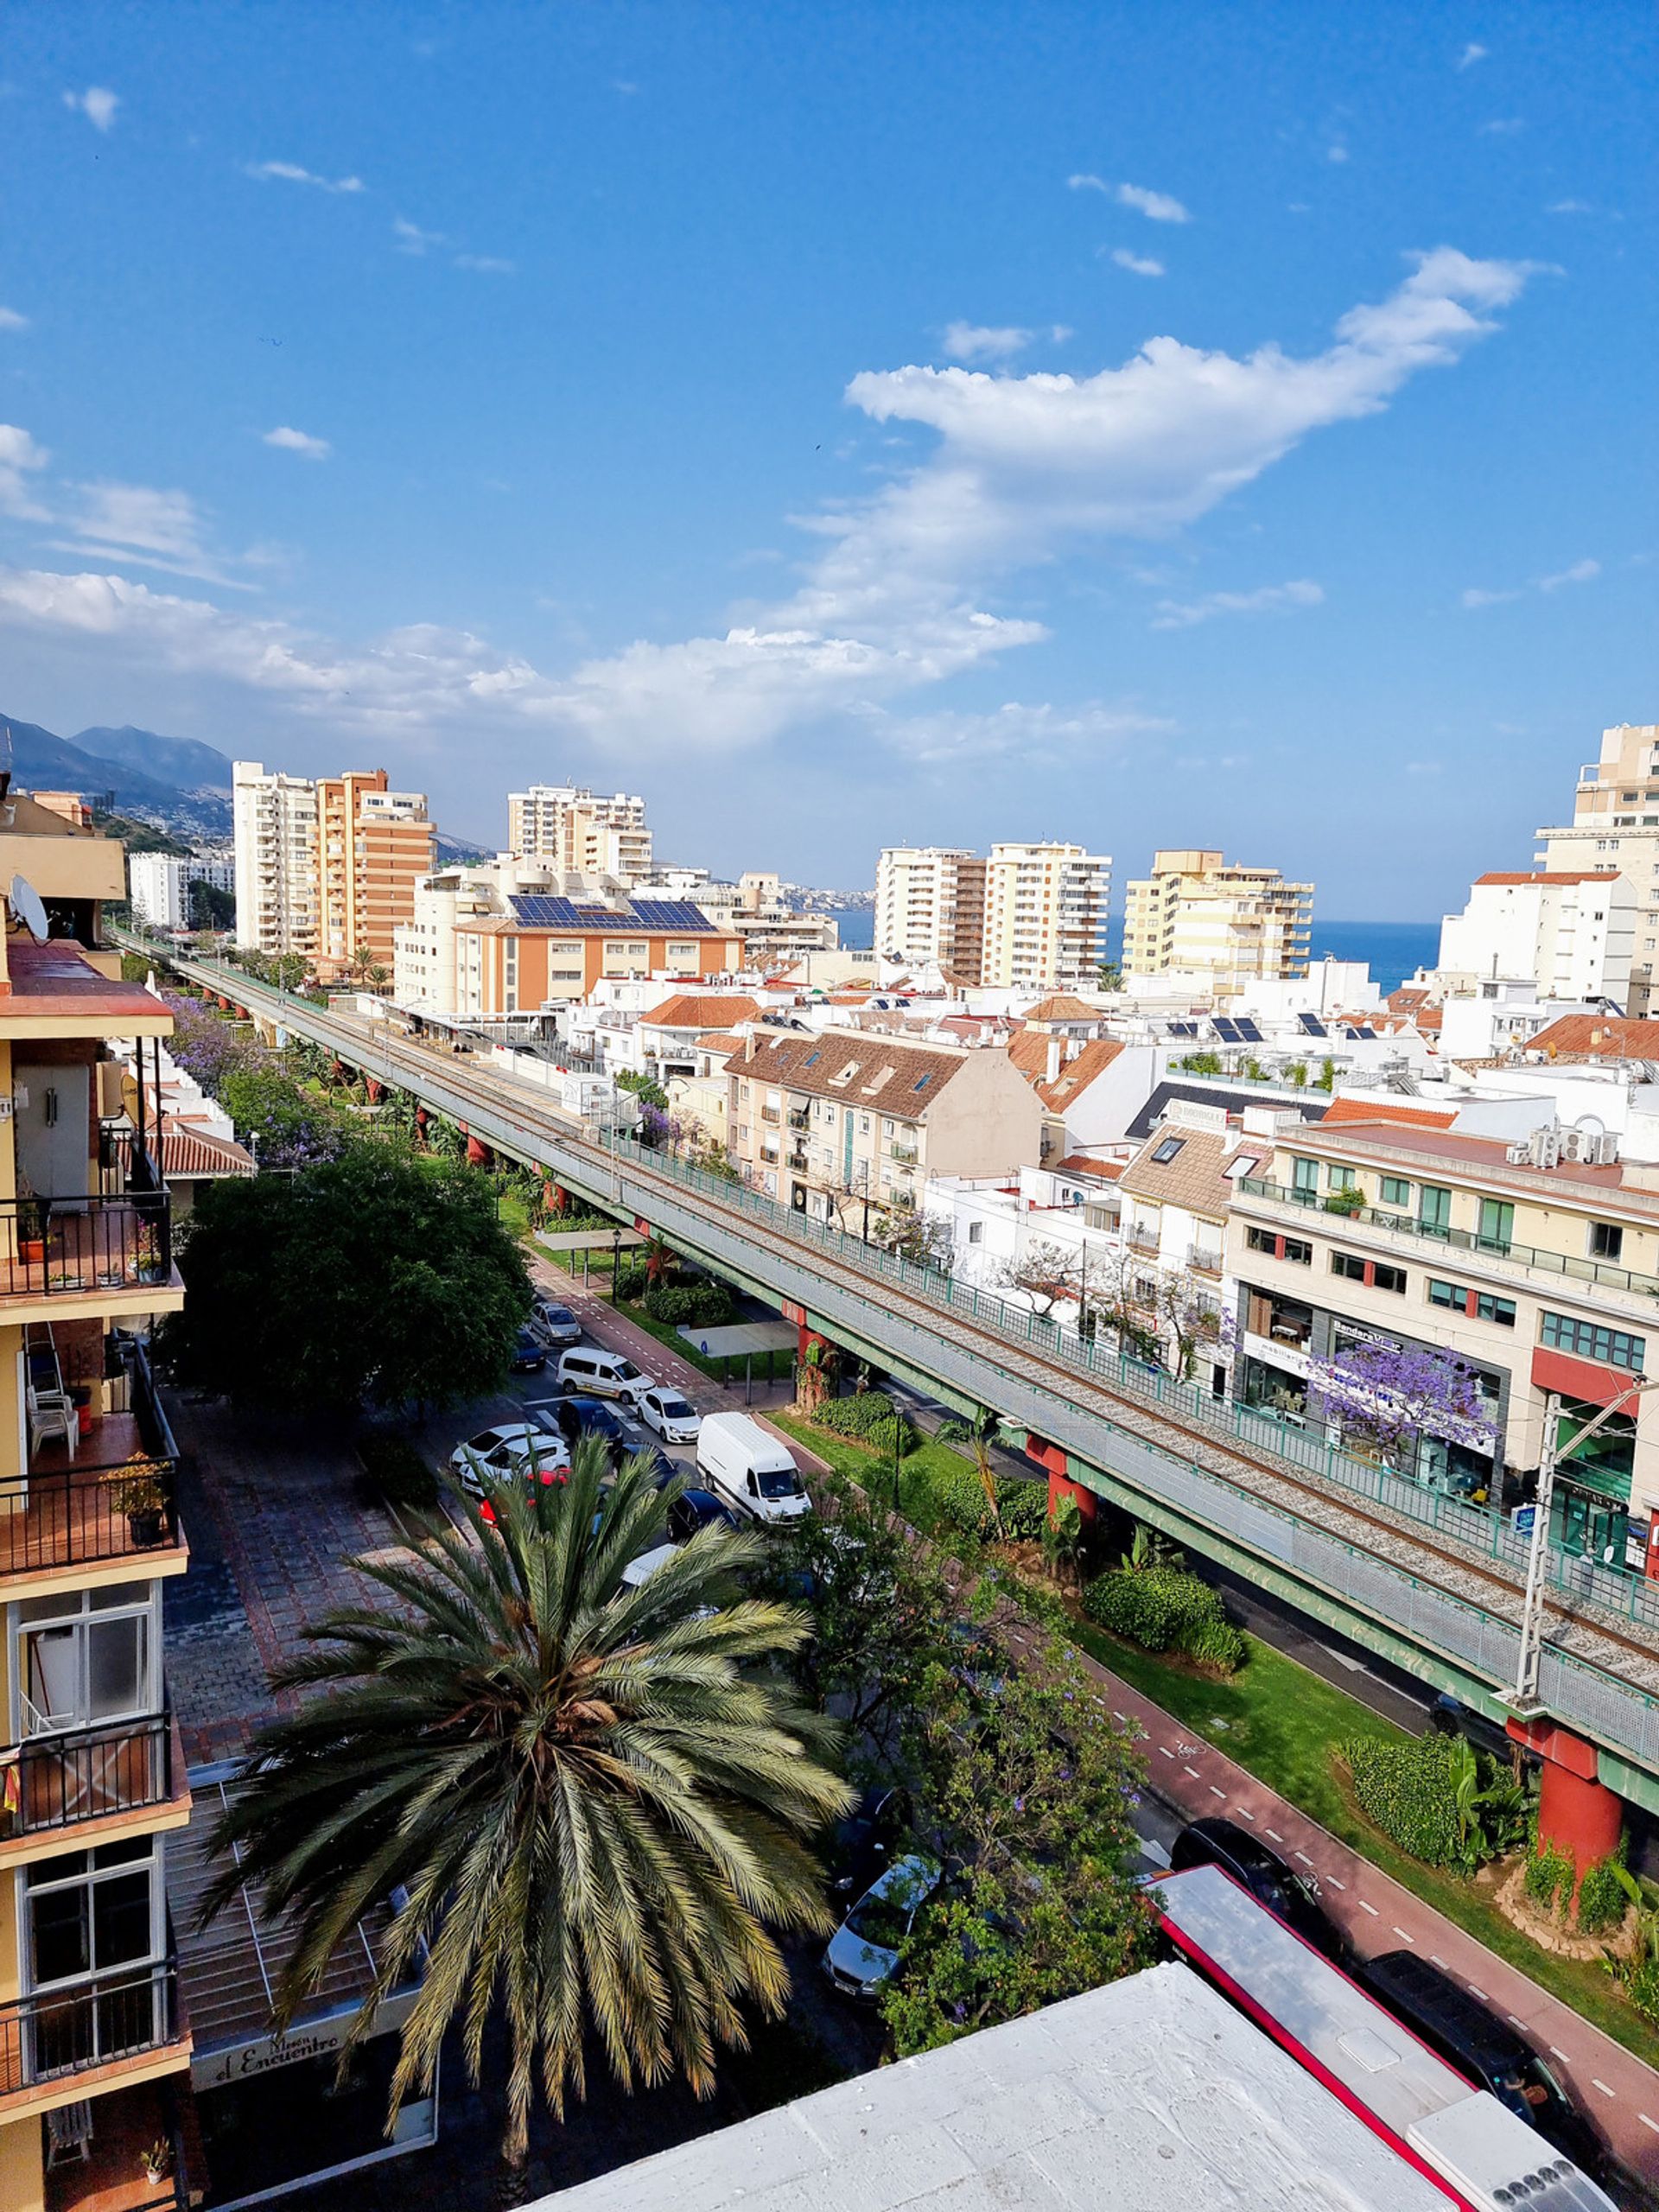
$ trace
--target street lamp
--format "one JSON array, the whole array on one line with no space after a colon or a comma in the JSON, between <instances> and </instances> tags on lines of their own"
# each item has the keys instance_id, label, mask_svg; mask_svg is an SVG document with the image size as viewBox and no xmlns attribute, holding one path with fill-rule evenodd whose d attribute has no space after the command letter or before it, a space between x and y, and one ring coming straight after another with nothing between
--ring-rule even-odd
<instances>
[{"instance_id":1,"label":"street lamp","mask_svg":"<svg viewBox=\"0 0 1659 2212\"><path fill-rule=\"evenodd\" d=\"M1541 1458L1515 1685L1507 1701L1519 1712L1536 1708L1544 1624L1543 1568L1548 1545L1553 1494L1558 1463L1567 1459L1630 1402L1659 1386L1659 1377L1637 1376L1561 1447L1556 1442L1556 1393L1546 1397L1544 1446Z\"/></svg>"}]
</instances>

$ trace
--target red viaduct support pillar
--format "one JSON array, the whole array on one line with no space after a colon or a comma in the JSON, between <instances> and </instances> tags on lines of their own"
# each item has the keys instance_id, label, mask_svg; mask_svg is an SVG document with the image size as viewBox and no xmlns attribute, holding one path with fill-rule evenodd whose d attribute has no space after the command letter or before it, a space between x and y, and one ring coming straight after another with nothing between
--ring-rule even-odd
<instances>
[{"instance_id":1,"label":"red viaduct support pillar","mask_svg":"<svg viewBox=\"0 0 1659 2212\"><path fill-rule=\"evenodd\" d=\"M1025 1446L1026 1457L1045 1471L1048 1478L1047 1514L1051 1521L1060 1501L1067 1497L1076 1499L1085 1535L1093 1528L1100 1502L1095 1491L1070 1478L1068 1459L1063 1448L1028 1433Z\"/></svg>"},{"instance_id":2,"label":"red viaduct support pillar","mask_svg":"<svg viewBox=\"0 0 1659 2212\"><path fill-rule=\"evenodd\" d=\"M467 1158L468 1164L487 1167L493 1164L493 1156L489 1147L474 1136L468 1135L467 1141Z\"/></svg>"},{"instance_id":3,"label":"red viaduct support pillar","mask_svg":"<svg viewBox=\"0 0 1659 2212\"><path fill-rule=\"evenodd\" d=\"M1525 1721L1512 1717L1507 1724L1508 1733L1543 1761L1538 1825L1540 1840L1570 1855L1580 1876L1588 1866L1611 1854L1617 1847L1623 1825L1623 1806L1618 1796L1599 1780L1597 1748L1548 1720Z\"/></svg>"}]
</instances>

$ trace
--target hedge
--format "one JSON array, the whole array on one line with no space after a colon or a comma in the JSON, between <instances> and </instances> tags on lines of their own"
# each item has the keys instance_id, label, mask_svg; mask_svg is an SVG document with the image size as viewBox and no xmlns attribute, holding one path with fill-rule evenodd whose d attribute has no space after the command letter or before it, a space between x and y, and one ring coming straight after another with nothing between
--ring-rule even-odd
<instances>
[{"instance_id":1,"label":"hedge","mask_svg":"<svg viewBox=\"0 0 1659 2212\"><path fill-rule=\"evenodd\" d=\"M1233 1673L1244 1662L1249 1649L1243 1634L1227 1619L1220 1595L1197 1576L1171 1565L1113 1570L1096 1579L1084 1593L1084 1611L1103 1628L1152 1652L1174 1650L1203 1663Z\"/></svg>"},{"instance_id":2,"label":"hedge","mask_svg":"<svg viewBox=\"0 0 1659 2212\"><path fill-rule=\"evenodd\" d=\"M366 1471L389 1503L422 1511L436 1507L439 1496L438 1481L431 1467L413 1445L402 1436L384 1432L364 1435L359 1445L359 1453Z\"/></svg>"},{"instance_id":3,"label":"hedge","mask_svg":"<svg viewBox=\"0 0 1659 2212\"><path fill-rule=\"evenodd\" d=\"M644 1303L646 1312L656 1320L669 1325L717 1326L730 1320L734 1307L732 1295L726 1285L709 1279L688 1283L659 1282L645 1291Z\"/></svg>"},{"instance_id":4,"label":"hedge","mask_svg":"<svg viewBox=\"0 0 1659 2212\"><path fill-rule=\"evenodd\" d=\"M619 1262L613 1274L613 1295L618 1299L632 1300L639 1299L646 1290L648 1280L647 1262L641 1259L631 1259Z\"/></svg>"},{"instance_id":5,"label":"hedge","mask_svg":"<svg viewBox=\"0 0 1659 2212\"><path fill-rule=\"evenodd\" d=\"M1577 1923L1580 1932L1589 1935L1600 1934L1618 1927L1623 1922L1630 1900L1619 1878L1621 1862L1618 1853L1595 1863L1586 1870L1578 1890Z\"/></svg>"},{"instance_id":6,"label":"hedge","mask_svg":"<svg viewBox=\"0 0 1659 2212\"><path fill-rule=\"evenodd\" d=\"M918 1440L916 1429L907 1418L898 1413L892 1400L880 1392L866 1392L839 1399L827 1399L821 1403L813 1415L816 1425L833 1433L852 1438L891 1454L897 1445L901 1455L912 1451Z\"/></svg>"},{"instance_id":7,"label":"hedge","mask_svg":"<svg viewBox=\"0 0 1659 2212\"><path fill-rule=\"evenodd\" d=\"M1458 1780L1462 1770L1462 1745L1450 1738L1434 1734L1397 1745L1364 1737L1349 1740L1338 1747L1351 1772L1356 1799L1367 1817L1412 1856L1430 1866L1461 1866L1464 1859L1457 1796Z\"/></svg>"},{"instance_id":8,"label":"hedge","mask_svg":"<svg viewBox=\"0 0 1659 2212\"><path fill-rule=\"evenodd\" d=\"M1573 1857L1544 1842L1537 1842L1529 1854L1524 1876L1524 1888L1530 1902L1547 1913L1566 1909L1572 1898L1576 1871Z\"/></svg>"}]
</instances>

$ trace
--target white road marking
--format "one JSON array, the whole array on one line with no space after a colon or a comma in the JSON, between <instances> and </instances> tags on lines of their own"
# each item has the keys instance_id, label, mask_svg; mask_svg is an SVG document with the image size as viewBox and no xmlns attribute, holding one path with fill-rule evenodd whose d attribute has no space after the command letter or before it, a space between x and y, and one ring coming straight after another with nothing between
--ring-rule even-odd
<instances>
[{"instance_id":1,"label":"white road marking","mask_svg":"<svg viewBox=\"0 0 1659 2212\"><path fill-rule=\"evenodd\" d=\"M1639 2113L1637 2118L1653 2132L1659 2134L1659 2124L1644 2113Z\"/></svg>"},{"instance_id":2,"label":"white road marking","mask_svg":"<svg viewBox=\"0 0 1659 2212\"><path fill-rule=\"evenodd\" d=\"M1325 1880L1331 1887L1340 1892L1345 1892L1346 1885L1333 1877L1326 1876Z\"/></svg>"},{"instance_id":3,"label":"white road marking","mask_svg":"<svg viewBox=\"0 0 1659 2212\"><path fill-rule=\"evenodd\" d=\"M1486 1993L1471 1982L1468 1982L1466 1986L1471 1993L1483 2002L1490 2002Z\"/></svg>"},{"instance_id":4,"label":"white road marking","mask_svg":"<svg viewBox=\"0 0 1659 2212\"><path fill-rule=\"evenodd\" d=\"M1184 1770L1192 1777L1197 1779L1201 1778L1198 1770L1188 1764L1184 1764Z\"/></svg>"},{"instance_id":5,"label":"white road marking","mask_svg":"<svg viewBox=\"0 0 1659 2212\"><path fill-rule=\"evenodd\" d=\"M1226 1792L1216 1785L1211 1784L1210 1789L1211 1794L1224 1802L1226 1798Z\"/></svg>"},{"instance_id":6,"label":"white road marking","mask_svg":"<svg viewBox=\"0 0 1659 2212\"><path fill-rule=\"evenodd\" d=\"M1555 2046L1549 2046L1551 2053L1564 2063L1569 2064L1573 2063L1568 2055Z\"/></svg>"},{"instance_id":7,"label":"white road marking","mask_svg":"<svg viewBox=\"0 0 1659 2212\"><path fill-rule=\"evenodd\" d=\"M1270 1827L1267 1827L1265 1832L1276 1841L1283 1841L1282 1836L1276 1831Z\"/></svg>"},{"instance_id":8,"label":"white road marking","mask_svg":"<svg viewBox=\"0 0 1659 2212\"><path fill-rule=\"evenodd\" d=\"M1158 1746L1160 1755L1173 1759L1174 1756L1173 1751L1163 1745Z\"/></svg>"},{"instance_id":9,"label":"white road marking","mask_svg":"<svg viewBox=\"0 0 1659 2212\"><path fill-rule=\"evenodd\" d=\"M1113 1713L1113 1718L1118 1721L1121 1725L1126 1723L1126 1715L1114 1708Z\"/></svg>"},{"instance_id":10,"label":"white road marking","mask_svg":"<svg viewBox=\"0 0 1659 2212\"><path fill-rule=\"evenodd\" d=\"M1311 1866L1313 1863L1310 1857L1303 1851L1297 1849L1294 1855L1304 1862L1303 1863Z\"/></svg>"},{"instance_id":11,"label":"white road marking","mask_svg":"<svg viewBox=\"0 0 1659 2212\"><path fill-rule=\"evenodd\" d=\"M1148 1838L1141 1840L1141 1853L1155 1865L1168 1868L1171 1863L1170 1854L1166 1847L1156 1840Z\"/></svg>"},{"instance_id":12,"label":"white road marking","mask_svg":"<svg viewBox=\"0 0 1659 2212\"><path fill-rule=\"evenodd\" d=\"M1254 1822L1256 1817L1255 1814L1247 1808L1240 1807L1238 1810L1240 1816L1244 1819Z\"/></svg>"},{"instance_id":13,"label":"white road marking","mask_svg":"<svg viewBox=\"0 0 1659 2212\"><path fill-rule=\"evenodd\" d=\"M1610 2098L1616 2098L1617 2093L1597 2077L1592 2076L1592 2085Z\"/></svg>"},{"instance_id":14,"label":"white road marking","mask_svg":"<svg viewBox=\"0 0 1659 2212\"><path fill-rule=\"evenodd\" d=\"M1362 1910L1365 1910L1374 1917L1380 1916L1377 1909L1364 1900L1358 1900Z\"/></svg>"},{"instance_id":15,"label":"white road marking","mask_svg":"<svg viewBox=\"0 0 1659 2212\"><path fill-rule=\"evenodd\" d=\"M1392 1924L1392 1932L1407 1942L1414 1942L1414 1937L1408 1931L1402 1929L1396 1924Z\"/></svg>"},{"instance_id":16,"label":"white road marking","mask_svg":"<svg viewBox=\"0 0 1659 2212\"><path fill-rule=\"evenodd\" d=\"M1446 1967L1446 1961L1438 1955L1431 1954L1430 1958L1432 1962L1444 1969Z\"/></svg>"}]
</instances>

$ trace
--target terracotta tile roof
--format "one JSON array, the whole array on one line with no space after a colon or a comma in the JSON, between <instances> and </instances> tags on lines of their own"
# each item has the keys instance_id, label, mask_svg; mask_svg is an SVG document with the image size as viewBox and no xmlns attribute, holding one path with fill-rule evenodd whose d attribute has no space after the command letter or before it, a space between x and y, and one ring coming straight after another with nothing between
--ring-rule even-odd
<instances>
[{"instance_id":1,"label":"terracotta tile roof","mask_svg":"<svg viewBox=\"0 0 1659 2212\"><path fill-rule=\"evenodd\" d=\"M1616 870L1575 872L1490 872L1476 879L1477 884L1492 886L1522 886L1548 883L1563 885L1615 881L1619 873Z\"/></svg>"},{"instance_id":2,"label":"terracotta tile roof","mask_svg":"<svg viewBox=\"0 0 1659 2212\"><path fill-rule=\"evenodd\" d=\"M1385 1002L1390 1012L1402 1014L1416 1012L1427 1003L1431 995L1428 987L1402 985L1389 995Z\"/></svg>"},{"instance_id":3,"label":"terracotta tile roof","mask_svg":"<svg viewBox=\"0 0 1659 2212\"><path fill-rule=\"evenodd\" d=\"M162 1118L160 1169L165 1180L188 1180L230 1176L252 1176L257 1171L254 1158L238 1143L222 1138L175 1116Z\"/></svg>"},{"instance_id":4,"label":"terracotta tile roof","mask_svg":"<svg viewBox=\"0 0 1659 2212\"><path fill-rule=\"evenodd\" d=\"M760 1011L758 1002L749 996L733 997L715 994L680 993L667 999L652 1010L639 1016L642 1025L682 1029L694 1028L702 1032L730 1028L758 1017Z\"/></svg>"},{"instance_id":5,"label":"terracotta tile roof","mask_svg":"<svg viewBox=\"0 0 1659 2212\"><path fill-rule=\"evenodd\" d=\"M730 1073L912 1121L923 1118L931 1103L970 1058L967 1050L911 1045L857 1031L830 1029L814 1035L750 1033L742 1058L729 1062Z\"/></svg>"},{"instance_id":6,"label":"terracotta tile roof","mask_svg":"<svg viewBox=\"0 0 1659 2212\"><path fill-rule=\"evenodd\" d=\"M1062 993L1050 995L1026 1011L1025 1020L1035 1023L1070 1020L1096 1020L1101 1018L1099 1010L1088 1005L1074 995Z\"/></svg>"},{"instance_id":7,"label":"terracotta tile roof","mask_svg":"<svg viewBox=\"0 0 1659 2212\"><path fill-rule=\"evenodd\" d=\"M1109 1181L1117 1181L1128 1163L1122 1161L1098 1160L1086 1154L1080 1153L1067 1155L1058 1162L1052 1172L1078 1177L1087 1176Z\"/></svg>"},{"instance_id":8,"label":"terracotta tile roof","mask_svg":"<svg viewBox=\"0 0 1659 2212\"><path fill-rule=\"evenodd\" d=\"M1611 1059L1625 1058L1659 1059L1659 1020L1634 1020L1600 1014L1575 1014L1561 1017L1527 1040L1525 1050L1549 1054L1599 1055Z\"/></svg>"},{"instance_id":9,"label":"terracotta tile roof","mask_svg":"<svg viewBox=\"0 0 1659 2212\"><path fill-rule=\"evenodd\" d=\"M1334 1100L1323 1119L1322 1126L1344 1123L1385 1122L1402 1125L1449 1130L1457 1120L1456 1113L1397 1104L1391 1101L1351 1097Z\"/></svg>"},{"instance_id":10,"label":"terracotta tile roof","mask_svg":"<svg viewBox=\"0 0 1659 2212\"><path fill-rule=\"evenodd\" d=\"M1031 1083L1051 1111L1059 1112L1075 1103L1079 1095L1125 1050L1121 1039L1092 1039L1083 1043L1071 1059L1063 1059L1053 1084L1045 1081L1052 1038L1047 1033L1027 1027L1011 1039L1007 1049L1012 1065Z\"/></svg>"},{"instance_id":11,"label":"terracotta tile roof","mask_svg":"<svg viewBox=\"0 0 1659 2212\"><path fill-rule=\"evenodd\" d=\"M720 1053L729 1055L741 1048L743 1039L733 1033L717 1033L700 1035L696 1041L697 1049L713 1053Z\"/></svg>"},{"instance_id":12,"label":"terracotta tile roof","mask_svg":"<svg viewBox=\"0 0 1659 2212\"><path fill-rule=\"evenodd\" d=\"M1224 1216L1230 1200L1231 1186L1221 1173L1224 1161L1235 1147L1234 1137L1166 1122L1152 1133L1119 1179L1119 1187L1127 1194L1163 1201L1218 1220ZM1153 1157L1166 1142L1179 1143L1179 1148L1169 1160L1160 1163ZM1271 1150L1265 1140L1254 1147L1262 1156Z\"/></svg>"}]
</instances>

